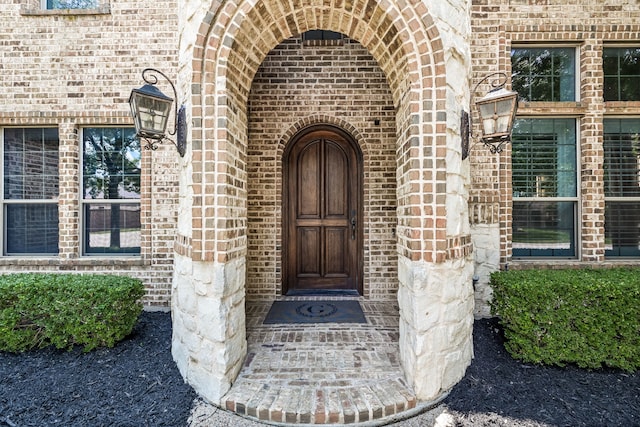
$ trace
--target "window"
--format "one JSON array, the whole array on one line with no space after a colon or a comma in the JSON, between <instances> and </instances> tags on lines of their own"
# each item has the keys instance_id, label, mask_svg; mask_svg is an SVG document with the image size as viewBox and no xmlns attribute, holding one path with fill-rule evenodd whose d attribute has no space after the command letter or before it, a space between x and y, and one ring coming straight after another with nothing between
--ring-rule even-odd
<instances>
[{"instance_id":1,"label":"window","mask_svg":"<svg viewBox=\"0 0 640 427\"><path fill-rule=\"evenodd\" d=\"M520 98L529 101L576 101L576 49L571 47L559 48L523 48L513 48L511 53L512 71L512 89L519 93Z\"/></svg>"},{"instance_id":2,"label":"window","mask_svg":"<svg viewBox=\"0 0 640 427\"><path fill-rule=\"evenodd\" d=\"M640 101L640 47L621 47L619 48L604 48L603 53L604 85L604 101Z\"/></svg>"},{"instance_id":3,"label":"window","mask_svg":"<svg viewBox=\"0 0 640 427\"><path fill-rule=\"evenodd\" d=\"M99 4L99 0L42 0L42 5L43 9L49 10L64 9L94 9L98 8Z\"/></svg>"},{"instance_id":4,"label":"window","mask_svg":"<svg viewBox=\"0 0 640 427\"><path fill-rule=\"evenodd\" d=\"M3 133L3 217L4 255L58 255L58 206L57 201L59 193L58 156L59 141L57 128L4 128Z\"/></svg>"},{"instance_id":5,"label":"window","mask_svg":"<svg viewBox=\"0 0 640 427\"><path fill-rule=\"evenodd\" d=\"M340 40L344 38L343 34L337 32L325 30L310 30L303 33L302 36L304 41L313 40Z\"/></svg>"},{"instance_id":6,"label":"window","mask_svg":"<svg viewBox=\"0 0 640 427\"><path fill-rule=\"evenodd\" d=\"M516 119L512 139L512 174L513 202L512 249L514 257L576 257L577 180L576 119L567 118L551 119L529 119Z\"/></svg>"},{"instance_id":7,"label":"window","mask_svg":"<svg viewBox=\"0 0 640 427\"><path fill-rule=\"evenodd\" d=\"M341 33L332 31L324 30L310 30L302 33L302 39L303 45L308 46L338 46L343 45L345 40L347 37Z\"/></svg>"},{"instance_id":8,"label":"window","mask_svg":"<svg viewBox=\"0 0 640 427\"><path fill-rule=\"evenodd\" d=\"M605 257L621 257L640 256L640 119L604 119L604 147L605 157L604 161L605 185Z\"/></svg>"},{"instance_id":9,"label":"window","mask_svg":"<svg viewBox=\"0 0 640 427\"><path fill-rule=\"evenodd\" d=\"M83 239L83 251L84 255L107 254L140 254L140 163L141 157L140 144L133 128L84 128L83 133L83 176L82 181L84 234Z\"/></svg>"}]
</instances>

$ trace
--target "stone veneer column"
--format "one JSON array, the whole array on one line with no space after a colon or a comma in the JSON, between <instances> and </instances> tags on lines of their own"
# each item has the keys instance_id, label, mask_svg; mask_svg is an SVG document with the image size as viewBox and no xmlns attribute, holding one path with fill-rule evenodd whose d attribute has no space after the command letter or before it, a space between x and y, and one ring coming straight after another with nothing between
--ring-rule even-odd
<instances>
[{"instance_id":1,"label":"stone veneer column","mask_svg":"<svg viewBox=\"0 0 640 427\"><path fill-rule=\"evenodd\" d=\"M399 279L400 285L398 295L400 310L400 339L401 357L406 377L421 401L428 401L436 399L453 387L464 375L466 368L474 354L471 337L473 324L473 292L471 280L473 266L468 260L460 259L434 264L421 261L412 261L404 257L399 260Z\"/></svg>"},{"instance_id":2,"label":"stone veneer column","mask_svg":"<svg viewBox=\"0 0 640 427\"><path fill-rule=\"evenodd\" d=\"M176 255L176 265L174 280L172 305L173 325L172 354L183 377L204 398L214 404L220 404L220 400L231 386L231 382L238 375L247 351L245 320L245 259L240 258L224 264L213 262L196 262L187 257Z\"/></svg>"}]
</instances>

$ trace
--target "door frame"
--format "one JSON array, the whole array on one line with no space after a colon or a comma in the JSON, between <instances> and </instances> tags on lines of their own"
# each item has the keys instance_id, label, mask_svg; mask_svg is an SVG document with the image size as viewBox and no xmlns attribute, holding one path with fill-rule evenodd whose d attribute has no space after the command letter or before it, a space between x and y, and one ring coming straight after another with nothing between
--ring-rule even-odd
<instances>
[{"instance_id":1,"label":"door frame","mask_svg":"<svg viewBox=\"0 0 640 427\"><path fill-rule=\"evenodd\" d=\"M289 266L289 251L293 249L289 246L288 235L290 217L289 213L290 205L288 160L293 147L303 138L312 133L320 131L326 131L334 133L346 140L355 154L357 162L356 184L357 188L355 196L357 225L356 226L356 291L350 290L296 291L297 295L315 295L319 294L354 295L363 296L363 270L364 248L363 224L364 200L363 173L364 168L362 152L359 145L351 134L342 128L328 123L310 125L301 129L294 135L290 139L286 146L281 159L281 165L283 173L282 188L282 270L282 295L286 295L290 292Z\"/></svg>"}]
</instances>

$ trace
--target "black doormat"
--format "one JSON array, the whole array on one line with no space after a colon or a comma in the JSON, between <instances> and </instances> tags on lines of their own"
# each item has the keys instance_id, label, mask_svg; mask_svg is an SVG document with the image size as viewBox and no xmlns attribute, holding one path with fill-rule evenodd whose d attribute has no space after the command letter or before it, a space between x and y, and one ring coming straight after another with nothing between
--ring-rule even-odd
<instances>
[{"instance_id":1,"label":"black doormat","mask_svg":"<svg viewBox=\"0 0 640 427\"><path fill-rule=\"evenodd\" d=\"M303 301L300 300L296 301L275 301L268 313L263 323L265 324L312 323L366 323L366 319L358 301L352 300L337 301L315 300L309 300Z\"/></svg>"}]
</instances>

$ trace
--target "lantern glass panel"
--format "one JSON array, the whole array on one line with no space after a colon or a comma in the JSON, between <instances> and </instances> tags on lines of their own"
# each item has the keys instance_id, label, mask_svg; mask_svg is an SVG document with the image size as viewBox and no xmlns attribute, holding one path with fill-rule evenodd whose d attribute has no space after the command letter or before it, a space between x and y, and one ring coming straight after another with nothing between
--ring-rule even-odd
<instances>
[{"instance_id":1,"label":"lantern glass panel","mask_svg":"<svg viewBox=\"0 0 640 427\"><path fill-rule=\"evenodd\" d=\"M485 136L490 135L496 133L495 107L495 102L488 103L479 105L479 110L483 125L483 132Z\"/></svg>"},{"instance_id":2,"label":"lantern glass panel","mask_svg":"<svg viewBox=\"0 0 640 427\"><path fill-rule=\"evenodd\" d=\"M510 98L501 100L496 103L496 112L497 116L496 125L496 133L508 133L512 121L514 105L515 98Z\"/></svg>"},{"instance_id":3,"label":"lantern glass panel","mask_svg":"<svg viewBox=\"0 0 640 427\"><path fill-rule=\"evenodd\" d=\"M151 134L156 134L160 135L165 133L166 128L171 107L171 101L156 98L139 93L135 93L132 98L132 108L136 116L136 120L138 127L138 131Z\"/></svg>"}]
</instances>

